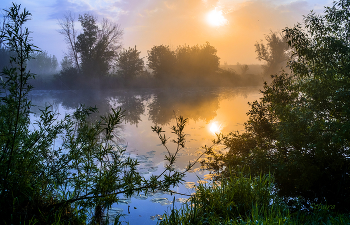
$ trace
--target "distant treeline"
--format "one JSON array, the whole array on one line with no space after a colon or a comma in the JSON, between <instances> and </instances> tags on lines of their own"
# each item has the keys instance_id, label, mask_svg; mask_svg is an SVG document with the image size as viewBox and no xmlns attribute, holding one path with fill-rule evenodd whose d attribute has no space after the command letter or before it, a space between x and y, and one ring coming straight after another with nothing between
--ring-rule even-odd
<instances>
[{"instance_id":1,"label":"distant treeline","mask_svg":"<svg viewBox=\"0 0 350 225\"><path fill-rule=\"evenodd\" d=\"M146 59L140 56L141 52L135 48L121 49L120 41L123 32L118 25L104 19L101 23L97 23L97 18L89 14L80 15L78 20L82 28L82 32L78 34L75 28L75 22L73 15L67 14L63 20L59 21L61 28L60 32L65 38L68 48L68 52L63 59L59 71L57 59L46 52L38 52L32 55L32 59L28 61L27 69L36 74L36 79L32 81L32 85L38 89L103 89L142 87L184 87L249 86L260 85L285 62L286 42L274 33L266 36L267 44L259 43L255 45L259 60L265 61L266 64L257 69L258 65L242 65L238 64L234 66L225 65L220 67L220 59L217 55L217 49L208 42L202 45L191 46L187 45L179 46L174 50L166 45L158 45L149 50ZM9 62L10 52L0 44L0 69L7 65L2 62Z\"/></svg>"},{"instance_id":2,"label":"distant treeline","mask_svg":"<svg viewBox=\"0 0 350 225\"><path fill-rule=\"evenodd\" d=\"M162 45L153 47L148 53L148 63L146 68L144 61L140 56L140 52L136 48L123 49L118 55L115 66L105 73L87 74L73 66L73 63L66 56L61 63L61 71L58 70L58 63L56 57L49 55L45 52L40 52L33 55L33 59L28 62L28 68L31 72L36 74L36 79L32 81L32 85L36 88L43 89L74 89L97 88L147 87L162 87L167 86L178 87L201 86L250 86L262 84L262 73L249 74L249 66L245 65L236 66L233 70L230 66L219 67L220 63L219 58L216 54L216 49L208 43L201 45L190 46L179 46L174 52L167 46ZM10 52L5 49L0 49L0 58L10 58ZM9 66L2 63L0 67ZM5 62L9 60L1 60Z\"/></svg>"}]
</instances>

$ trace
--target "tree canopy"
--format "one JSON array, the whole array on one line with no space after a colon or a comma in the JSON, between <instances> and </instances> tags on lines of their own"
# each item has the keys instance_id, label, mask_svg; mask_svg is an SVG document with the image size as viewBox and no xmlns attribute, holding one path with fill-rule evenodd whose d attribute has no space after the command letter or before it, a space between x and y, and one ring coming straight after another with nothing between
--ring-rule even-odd
<instances>
[{"instance_id":1,"label":"tree canopy","mask_svg":"<svg viewBox=\"0 0 350 225\"><path fill-rule=\"evenodd\" d=\"M171 50L169 46L159 45L161 46L154 46L148 53L148 67L153 70L154 77L161 81L168 80L166 81L176 84L207 83L211 83L218 78L213 78L216 73L219 69L219 58L216 54L217 50L207 42L203 45L196 45L191 47L187 45L177 47L175 51Z\"/></svg>"},{"instance_id":2,"label":"tree canopy","mask_svg":"<svg viewBox=\"0 0 350 225\"><path fill-rule=\"evenodd\" d=\"M135 48L124 49L119 53L117 61L118 74L122 77L125 82L128 83L132 80L143 71L144 66L144 62L140 55L141 52L137 50L135 45Z\"/></svg>"},{"instance_id":3,"label":"tree canopy","mask_svg":"<svg viewBox=\"0 0 350 225\"><path fill-rule=\"evenodd\" d=\"M117 54L117 51L121 48L120 39L123 33L119 25L113 23L106 19L103 19L101 23L98 23L97 18L90 14L79 15L78 21L81 23L82 33L78 34L74 26L75 22L72 14L67 14L64 19L59 21L61 28L60 33L64 36L68 46L68 51L67 56L73 64L71 65L76 68L78 72L82 72L86 76L90 78L98 78L102 76L107 75Z\"/></svg>"}]
</instances>

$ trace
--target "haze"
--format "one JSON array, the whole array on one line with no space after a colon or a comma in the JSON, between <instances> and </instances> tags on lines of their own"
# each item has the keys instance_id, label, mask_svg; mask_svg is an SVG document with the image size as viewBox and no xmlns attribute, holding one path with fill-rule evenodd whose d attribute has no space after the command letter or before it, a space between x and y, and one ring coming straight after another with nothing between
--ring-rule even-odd
<instances>
[{"instance_id":1,"label":"haze","mask_svg":"<svg viewBox=\"0 0 350 225\"><path fill-rule=\"evenodd\" d=\"M180 45L186 44L190 45L203 44L207 41L218 50L218 54L221 63L236 64L236 63L255 64L260 63L256 58L254 44L272 31L280 31L287 26L293 26L298 21L302 22L302 15L306 15L312 10L321 13L324 6L331 4L332 0L308 0L304 1L280 0L258 0L254 1L240 0L178 0L174 1L154 0L102 0L98 1L88 0L39 0L33 1L19 0L16 4L21 4L33 14L32 20L27 25L33 33L34 44L51 54L56 55L59 61L62 59L67 49L64 39L57 31L60 29L57 20L62 18L69 11L73 13L77 19L79 14L90 13L96 16L100 19L107 18L121 25L124 31L122 43L124 48L136 46L141 52L142 56L147 56L147 51L156 45L168 45L173 49ZM0 9L7 9L13 2L9 0L2 0L0 4ZM215 15L220 17L215 21L208 19L213 10Z\"/></svg>"}]
</instances>

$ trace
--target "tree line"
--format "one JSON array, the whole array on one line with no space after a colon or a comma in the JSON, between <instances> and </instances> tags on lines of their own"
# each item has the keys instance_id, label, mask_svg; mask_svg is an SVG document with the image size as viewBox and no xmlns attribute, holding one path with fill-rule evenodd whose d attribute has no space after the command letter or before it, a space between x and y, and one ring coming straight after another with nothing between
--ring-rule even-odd
<instances>
[{"instance_id":1,"label":"tree line","mask_svg":"<svg viewBox=\"0 0 350 225\"><path fill-rule=\"evenodd\" d=\"M217 55L217 49L208 42L202 45L191 46L187 45L178 46L175 50L166 45L153 46L149 51L146 58L141 58L141 53L136 47L122 48L121 43L123 32L120 26L106 19L99 22L97 17L90 14L79 15L78 21L83 29L79 32L76 28L77 21L71 13L67 13L59 23L61 28L59 32L65 39L67 46L67 50L64 57L60 62L61 70L58 72L58 63L56 57L45 52L33 53L27 64L27 69L36 74L38 79L31 81L36 88L53 89L108 88L133 87L148 87L171 86L179 87L194 86L242 86L257 85L267 77L260 74L250 74L249 69L245 64L241 72L220 67L220 59ZM274 33L267 35L267 47L262 43L256 45L256 50L258 54L258 59L266 61L263 74L267 74L280 68L281 64L278 60L283 61L286 49L280 46L286 43ZM1 68L6 67L10 54L9 50L2 44L0 48Z\"/></svg>"}]
</instances>

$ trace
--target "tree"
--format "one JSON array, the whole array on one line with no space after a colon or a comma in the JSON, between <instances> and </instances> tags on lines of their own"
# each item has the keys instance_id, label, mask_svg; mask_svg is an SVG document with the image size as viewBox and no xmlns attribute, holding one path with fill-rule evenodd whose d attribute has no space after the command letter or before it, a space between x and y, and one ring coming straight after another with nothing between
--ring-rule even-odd
<instances>
[{"instance_id":1,"label":"tree","mask_svg":"<svg viewBox=\"0 0 350 225\"><path fill-rule=\"evenodd\" d=\"M265 75L269 76L278 72L282 69L280 68L285 68L287 63L288 57L287 52L289 48L286 38L282 35L278 36L279 35L275 32L271 32L270 35L266 35L265 38L267 42L266 46L261 40L261 43L256 42L255 46L256 48L255 52L258 54L257 59L260 61L265 61L266 65L263 66Z\"/></svg>"},{"instance_id":2,"label":"tree","mask_svg":"<svg viewBox=\"0 0 350 225\"><path fill-rule=\"evenodd\" d=\"M119 53L117 61L117 66L118 70L117 72L123 79L126 83L130 83L131 79L132 80L143 71L144 66L144 62L140 55L141 52L137 50L135 45L135 48L130 48L130 46L128 50L125 49Z\"/></svg>"},{"instance_id":3,"label":"tree","mask_svg":"<svg viewBox=\"0 0 350 225\"><path fill-rule=\"evenodd\" d=\"M36 74L41 75L53 74L57 72L58 63L56 58L54 54L53 56L48 55L48 53L43 51L43 52L34 53L32 56L32 59L28 61L27 65L27 69Z\"/></svg>"},{"instance_id":4,"label":"tree","mask_svg":"<svg viewBox=\"0 0 350 225\"><path fill-rule=\"evenodd\" d=\"M191 47L189 46L179 46L176 51L177 65L178 73L185 75L185 77L190 77L192 76L194 80L202 78L202 80L205 76L209 76L214 74L218 71L219 67L219 58L216 54L217 50L207 42L203 46L196 45Z\"/></svg>"},{"instance_id":5,"label":"tree","mask_svg":"<svg viewBox=\"0 0 350 225\"><path fill-rule=\"evenodd\" d=\"M117 56L116 52L121 48L120 42L123 32L119 25L113 23L104 18L99 26L98 23L97 18L89 14L79 15L78 21L80 22L83 29L83 33L78 34L75 28L75 22L74 17L71 13L65 14L64 20L59 20L59 24L61 27L60 33L64 36L69 47L69 50L67 55L73 63L74 67L78 70L78 73L82 72L87 76L91 78L94 77L98 77L108 74L113 59Z\"/></svg>"},{"instance_id":6,"label":"tree","mask_svg":"<svg viewBox=\"0 0 350 225\"><path fill-rule=\"evenodd\" d=\"M80 55L82 71L86 76L91 77L99 77L107 74L110 68L112 60L116 55L116 51L120 48L119 41L121 37L122 33L119 26L111 23L104 18L101 29L97 26L97 19L91 15L87 14L79 15L79 20L83 29L83 33L79 34L77 37L76 48L77 46L77 51Z\"/></svg>"},{"instance_id":7,"label":"tree","mask_svg":"<svg viewBox=\"0 0 350 225\"><path fill-rule=\"evenodd\" d=\"M219 69L219 58L216 54L217 50L207 42L207 43L201 46L197 45L191 47L187 45L180 46L174 51L170 50L169 46L154 46L151 51L148 52L148 65L153 71L155 78L159 80L166 81L172 84L178 85L205 84L212 84L215 79L213 79L214 76Z\"/></svg>"},{"instance_id":8,"label":"tree","mask_svg":"<svg viewBox=\"0 0 350 225\"><path fill-rule=\"evenodd\" d=\"M148 67L153 70L153 73L156 79L160 81L165 81L167 77L168 79L174 73L176 66L176 57L175 53L171 50L169 46L159 45L161 46L155 46L149 51L148 52Z\"/></svg>"},{"instance_id":9,"label":"tree","mask_svg":"<svg viewBox=\"0 0 350 225\"><path fill-rule=\"evenodd\" d=\"M70 12L65 15L63 20L59 20L58 22L61 28L62 29L58 32L61 34L65 37L66 43L68 44L69 48L68 52L67 57L69 57L72 62L74 62L74 66L78 71L79 72L80 71L79 58L76 45L76 41L77 35L74 24L75 24L75 20L73 15Z\"/></svg>"},{"instance_id":10,"label":"tree","mask_svg":"<svg viewBox=\"0 0 350 225\"><path fill-rule=\"evenodd\" d=\"M249 165L253 174L274 172L278 194L288 199L298 197L307 208L313 203L335 205L336 210L349 212L350 188L350 178L349 174L350 162L349 134L350 130L350 100L349 96L350 84L349 74L350 62L350 41L349 37L350 29L348 17L350 13L350 1L341 0L333 3L333 7L325 7L325 15L317 15L312 12L304 18L304 27L299 24L292 28L285 28L284 33L292 52L289 65L291 70L291 74L283 73L276 75L270 85L265 84L261 100L252 103L245 134L234 133L219 137L230 150L225 156L213 153L214 157L213 165L217 170L231 167Z\"/></svg>"},{"instance_id":11,"label":"tree","mask_svg":"<svg viewBox=\"0 0 350 225\"><path fill-rule=\"evenodd\" d=\"M135 168L139 163L135 160L124 156L125 149L120 148L115 141L115 129L122 122L122 109L112 109L111 113L101 117L96 121L89 120L89 115L96 112L96 108L80 106L72 115L65 115L64 120L57 120L57 114L47 108L41 109L40 118L35 122L35 126L30 121L31 103L28 99L28 94L32 87L27 82L35 76L26 70L26 64L37 50L30 42L29 30L23 26L31 14L25 9L20 13L20 5L14 4L9 10L5 10L8 20L5 26L5 32L1 36L5 45L13 55L10 59L11 67L3 69L2 74L7 78L1 81L0 118L0 205L5 206L0 208L0 221L4 224L82 224L88 222L95 224L103 224L103 212L118 200L120 194L131 195L135 192L162 190L169 190L170 186L178 184L183 178L185 173L174 170L174 165L178 151L184 147L184 138L183 129L187 120L180 117L172 130L176 135L177 151L173 154L166 146L167 139L162 133L162 129L156 125L153 129L159 136L168 151L166 169L159 175L153 175L148 179L142 178ZM55 145L55 141L58 137L63 141L61 146Z\"/></svg>"},{"instance_id":12,"label":"tree","mask_svg":"<svg viewBox=\"0 0 350 225\"><path fill-rule=\"evenodd\" d=\"M72 60L67 56L64 56L64 57L61 62L61 66L62 70L66 70L70 68L73 68L73 64Z\"/></svg>"}]
</instances>

